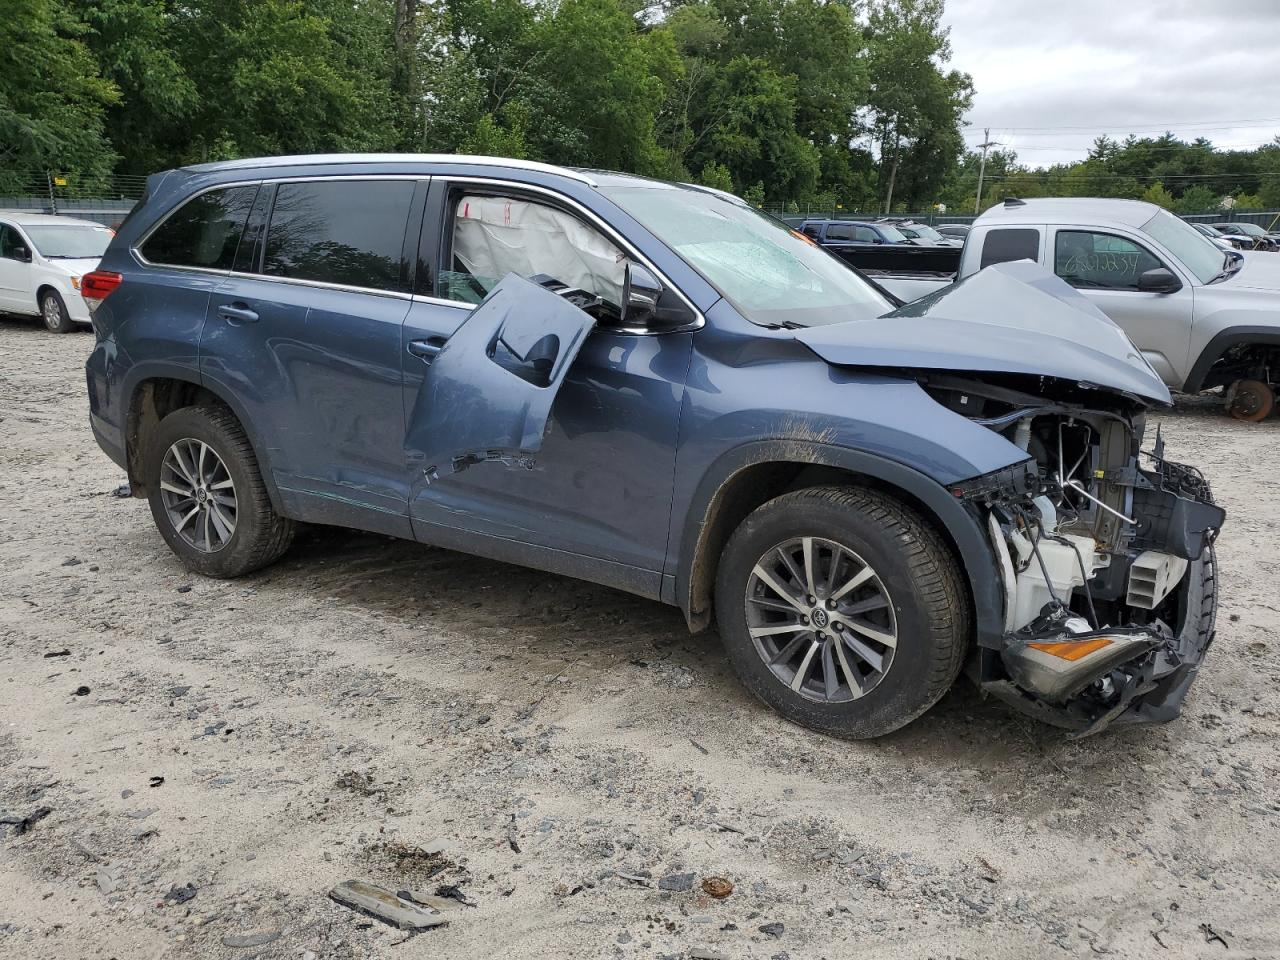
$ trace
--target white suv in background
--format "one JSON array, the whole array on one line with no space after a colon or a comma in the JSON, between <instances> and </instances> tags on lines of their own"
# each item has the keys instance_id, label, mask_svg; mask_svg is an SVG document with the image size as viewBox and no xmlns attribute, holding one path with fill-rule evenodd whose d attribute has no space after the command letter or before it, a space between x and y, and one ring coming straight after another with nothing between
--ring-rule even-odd
<instances>
[{"instance_id":1,"label":"white suv in background","mask_svg":"<svg viewBox=\"0 0 1280 960\"><path fill-rule=\"evenodd\" d=\"M0 211L0 312L41 316L49 330L59 333L69 332L75 323L90 323L90 312L80 293L80 276L95 269L114 233L109 228L95 222L59 216Z\"/></svg>"}]
</instances>

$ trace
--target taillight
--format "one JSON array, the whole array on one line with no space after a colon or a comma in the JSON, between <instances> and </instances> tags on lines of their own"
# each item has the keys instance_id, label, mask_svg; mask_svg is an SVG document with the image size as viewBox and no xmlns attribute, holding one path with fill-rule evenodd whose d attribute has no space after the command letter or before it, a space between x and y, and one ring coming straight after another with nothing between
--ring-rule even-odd
<instances>
[{"instance_id":1,"label":"taillight","mask_svg":"<svg viewBox=\"0 0 1280 960\"><path fill-rule=\"evenodd\" d=\"M121 284L123 278L120 273L108 271L93 271L83 276L80 281L80 292L92 312L96 307Z\"/></svg>"}]
</instances>

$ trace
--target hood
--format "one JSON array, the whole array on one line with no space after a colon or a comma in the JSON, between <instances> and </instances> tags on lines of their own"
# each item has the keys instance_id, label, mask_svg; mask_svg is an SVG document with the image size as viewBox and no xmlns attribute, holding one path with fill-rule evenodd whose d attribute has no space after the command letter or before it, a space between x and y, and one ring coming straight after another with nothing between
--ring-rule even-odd
<instances>
[{"instance_id":1,"label":"hood","mask_svg":"<svg viewBox=\"0 0 1280 960\"><path fill-rule=\"evenodd\" d=\"M100 258L83 258L65 259L57 258L44 260L47 266L64 271L70 276L81 276L96 269L100 262Z\"/></svg>"},{"instance_id":2,"label":"hood","mask_svg":"<svg viewBox=\"0 0 1280 960\"><path fill-rule=\"evenodd\" d=\"M1280 256L1272 252L1260 251L1247 251L1241 253L1243 260L1240 270L1228 280L1222 283L1222 287L1232 289L1249 289L1273 292L1280 291Z\"/></svg>"},{"instance_id":3,"label":"hood","mask_svg":"<svg viewBox=\"0 0 1280 960\"><path fill-rule=\"evenodd\" d=\"M1034 263L1025 261L993 265L966 279L880 317L806 328L794 335L827 362L838 365L1025 374L1050 377L1107 388L1166 405L1172 401L1168 389L1120 328L1073 287Z\"/></svg>"}]
</instances>

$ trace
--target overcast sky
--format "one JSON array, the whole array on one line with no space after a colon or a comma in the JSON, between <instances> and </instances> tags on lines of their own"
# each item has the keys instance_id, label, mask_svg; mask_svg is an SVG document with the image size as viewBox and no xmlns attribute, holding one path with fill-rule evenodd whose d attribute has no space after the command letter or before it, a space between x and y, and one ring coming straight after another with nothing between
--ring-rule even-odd
<instances>
[{"instance_id":1,"label":"overcast sky","mask_svg":"<svg viewBox=\"0 0 1280 960\"><path fill-rule=\"evenodd\" d=\"M1185 140L1204 135L1219 146L1253 147L1280 134L1280 0L946 0L946 22L951 28L952 66L972 75L976 92L965 139L971 145L981 143L983 126L990 126L992 139L1015 149L1021 162L1035 166L1082 159L1097 134L1157 136L1167 128Z\"/></svg>"}]
</instances>

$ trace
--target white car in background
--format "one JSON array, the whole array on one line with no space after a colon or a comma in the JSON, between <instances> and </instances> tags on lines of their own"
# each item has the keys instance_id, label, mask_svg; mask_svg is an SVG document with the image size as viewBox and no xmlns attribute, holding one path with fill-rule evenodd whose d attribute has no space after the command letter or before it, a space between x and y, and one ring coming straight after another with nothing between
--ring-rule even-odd
<instances>
[{"instance_id":1,"label":"white car in background","mask_svg":"<svg viewBox=\"0 0 1280 960\"><path fill-rule=\"evenodd\" d=\"M69 332L76 323L90 324L90 311L80 293L80 278L95 268L115 232L102 224L67 217L29 213L0 211L0 312L40 316L49 330L59 333Z\"/></svg>"}]
</instances>

